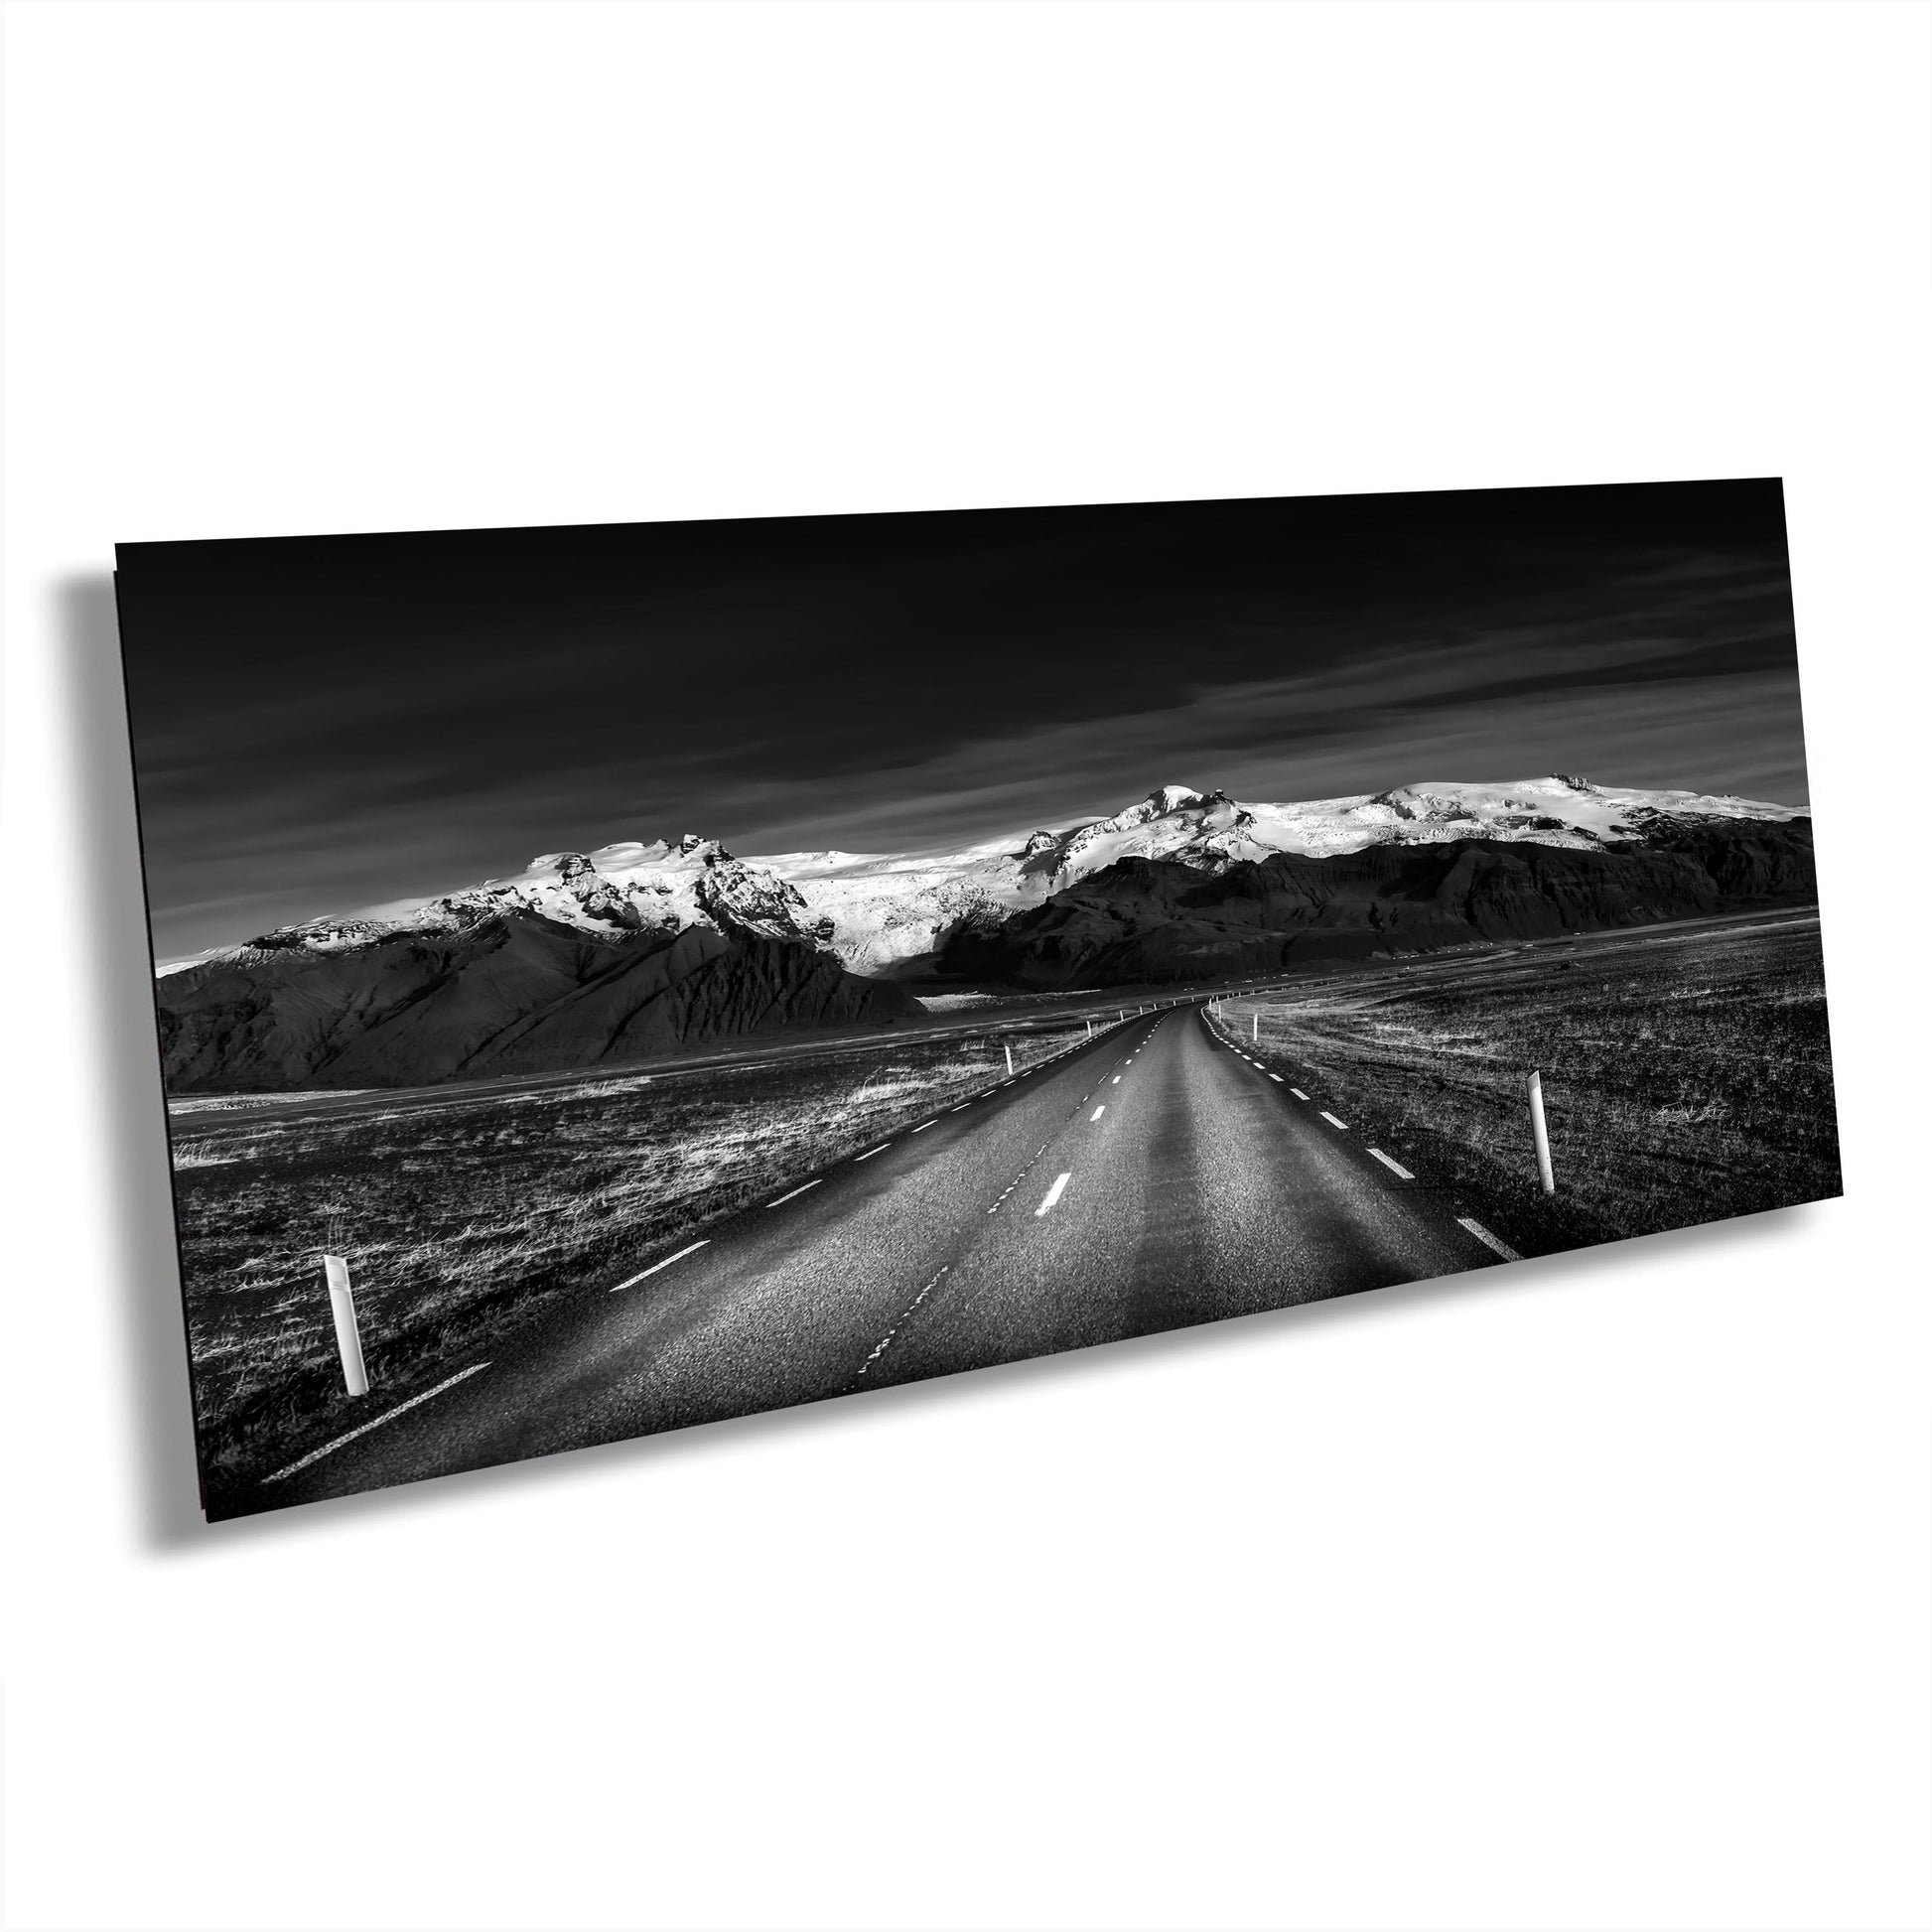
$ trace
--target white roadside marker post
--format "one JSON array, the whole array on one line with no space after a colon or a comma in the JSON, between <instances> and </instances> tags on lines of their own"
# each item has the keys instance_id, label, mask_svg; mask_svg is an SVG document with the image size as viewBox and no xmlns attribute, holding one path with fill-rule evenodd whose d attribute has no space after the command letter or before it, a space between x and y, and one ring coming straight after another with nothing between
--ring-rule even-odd
<instances>
[{"instance_id":1,"label":"white roadside marker post","mask_svg":"<svg viewBox=\"0 0 1932 1932\"><path fill-rule=\"evenodd\" d=\"M346 1393L354 1397L365 1395L368 1387L347 1265L344 1256L325 1254L323 1259Z\"/></svg>"},{"instance_id":2,"label":"white roadside marker post","mask_svg":"<svg viewBox=\"0 0 1932 1932\"><path fill-rule=\"evenodd\" d=\"M1553 1195L1556 1190L1539 1070L1532 1070L1528 1077L1527 1087L1529 1108L1541 1184L1544 1192Z\"/></svg>"},{"instance_id":3,"label":"white roadside marker post","mask_svg":"<svg viewBox=\"0 0 1932 1932\"><path fill-rule=\"evenodd\" d=\"M1014 1075L1015 1068L1010 1043L1002 1042L1006 1060L1006 1070L1010 1078Z\"/></svg>"}]
</instances>

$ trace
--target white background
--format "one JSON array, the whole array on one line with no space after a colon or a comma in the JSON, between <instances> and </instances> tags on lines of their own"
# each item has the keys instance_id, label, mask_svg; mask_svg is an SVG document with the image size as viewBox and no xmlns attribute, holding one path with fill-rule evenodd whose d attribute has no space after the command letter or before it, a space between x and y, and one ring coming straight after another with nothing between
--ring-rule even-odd
<instances>
[{"instance_id":1,"label":"white background","mask_svg":"<svg viewBox=\"0 0 1932 1932\"><path fill-rule=\"evenodd\" d=\"M1922 1255L1923 815L1928 502L1928 11L1832 6L16 6L10 9L6 807L5 1909L26 1927L1903 1927L1932 1920L1932 1412ZM209 1530L197 1521L111 618L100 580L119 539L1766 474L1786 477L1840 1076L1847 1199L1762 1219Z\"/></svg>"}]
</instances>

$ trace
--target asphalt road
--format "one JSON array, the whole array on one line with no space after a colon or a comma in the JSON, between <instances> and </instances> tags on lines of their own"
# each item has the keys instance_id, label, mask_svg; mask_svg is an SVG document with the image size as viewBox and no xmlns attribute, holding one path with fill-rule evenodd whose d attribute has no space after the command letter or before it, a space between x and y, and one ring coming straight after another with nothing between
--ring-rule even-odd
<instances>
[{"instance_id":1,"label":"asphalt road","mask_svg":"<svg viewBox=\"0 0 1932 1932\"><path fill-rule=\"evenodd\" d=\"M371 1403L370 1421L270 1475L241 1508L273 1508L1492 1264L1509 1253L1424 1177L1406 1174L1399 1150L1369 1151L1319 1093L1306 1098L1214 1032L1200 1008L1176 1007L1118 1026L1072 1052L865 1152L778 1199L741 1212L667 1256L642 1252L485 1361L452 1361L449 1379L403 1406Z\"/></svg>"}]
</instances>

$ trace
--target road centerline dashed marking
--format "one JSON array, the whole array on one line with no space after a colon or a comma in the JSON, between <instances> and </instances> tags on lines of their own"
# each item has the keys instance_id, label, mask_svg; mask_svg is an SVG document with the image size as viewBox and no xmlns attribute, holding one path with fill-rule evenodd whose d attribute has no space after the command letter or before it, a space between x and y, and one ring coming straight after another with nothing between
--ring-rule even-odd
<instances>
[{"instance_id":1,"label":"road centerline dashed marking","mask_svg":"<svg viewBox=\"0 0 1932 1932\"><path fill-rule=\"evenodd\" d=\"M1059 1174L1049 1188L1039 1207L1035 1211L1035 1217L1044 1216L1058 1201L1071 1177L1070 1171Z\"/></svg>"},{"instance_id":2,"label":"road centerline dashed marking","mask_svg":"<svg viewBox=\"0 0 1932 1932\"><path fill-rule=\"evenodd\" d=\"M937 1124L936 1119L930 1120L911 1130L914 1133L922 1132L931 1126Z\"/></svg>"},{"instance_id":3,"label":"road centerline dashed marking","mask_svg":"<svg viewBox=\"0 0 1932 1932\"><path fill-rule=\"evenodd\" d=\"M1407 1180L1414 1180L1414 1174L1382 1150L1371 1146L1367 1151L1375 1159L1401 1178Z\"/></svg>"},{"instance_id":4,"label":"road centerline dashed marking","mask_svg":"<svg viewBox=\"0 0 1932 1932\"><path fill-rule=\"evenodd\" d=\"M262 1479L265 1484L283 1480L356 1439L383 1425L487 1367L491 1364L487 1361L473 1364L432 1387L405 1401L386 1413L345 1433Z\"/></svg>"},{"instance_id":5,"label":"road centerline dashed marking","mask_svg":"<svg viewBox=\"0 0 1932 1932\"><path fill-rule=\"evenodd\" d=\"M1090 1124L1099 1120L1106 1111L1106 1105L1103 1103L1095 1108L1094 1112L1090 1117Z\"/></svg>"},{"instance_id":6,"label":"road centerline dashed marking","mask_svg":"<svg viewBox=\"0 0 1932 1932\"><path fill-rule=\"evenodd\" d=\"M1291 1086L1290 1090L1293 1095L1300 1100L1307 1102L1311 1096L1299 1088Z\"/></svg>"},{"instance_id":7,"label":"road centerline dashed marking","mask_svg":"<svg viewBox=\"0 0 1932 1932\"><path fill-rule=\"evenodd\" d=\"M930 1291L949 1270L950 1264L942 1265L900 1313L893 1325L876 1345L858 1371L858 1376L863 1377L878 1358L882 1355L904 1323L914 1312Z\"/></svg>"},{"instance_id":8,"label":"road centerline dashed marking","mask_svg":"<svg viewBox=\"0 0 1932 1932\"><path fill-rule=\"evenodd\" d=\"M822 1176L809 1181L768 1203L767 1206L774 1208L821 1184Z\"/></svg>"},{"instance_id":9,"label":"road centerline dashed marking","mask_svg":"<svg viewBox=\"0 0 1932 1932\"><path fill-rule=\"evenodd\" d=\"M1347 1124L1325 1110L1319 1110L1321 1118L1327 1121L1336 1128L1343 1131L1347 1131Z\"/></svg>"},{"instance_id":10,"label":"road centerline dashed marking","mask_svg":"<svg viewBox=\"0 0 1932 1932\"><path fill-rule=\"evenodd\" d=\"M869 1160L879 1153L886 1151L893 1144L889 1142L878 1146L866 1152L855 1157L855 1163Z\"/></svg>"},{"instance_id":11,"label":"road centerline dashed marking","mask_svg":"<svg viewBox=\"0 0 1932 1932\"><path fill-rule=\"evenodd\" d=\"M614 1287L610 1293L621 1292L651 1276L709 1243L709 1237L693 1243Z\"/></svg>"}]
</instances>

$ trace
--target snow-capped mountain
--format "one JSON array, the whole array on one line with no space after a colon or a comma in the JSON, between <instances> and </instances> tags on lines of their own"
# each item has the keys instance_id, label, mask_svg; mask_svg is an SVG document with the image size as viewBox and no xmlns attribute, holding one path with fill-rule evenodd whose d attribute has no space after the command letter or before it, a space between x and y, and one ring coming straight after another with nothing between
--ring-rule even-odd
<instances>
[{"instance_id":1,"label":"snow-capped mountain","mask_svg":"<svg viewBox=\"0 0 1932 1932\"><path fill-rule=\"evenodd\" d=\"M325 917L290 925L253 939L241 950L337 953L406 933L457 932L495 912L527 911L599 936L707 926L731 935L782 939L817 947L831 934L811 920L805 901L781 875L763 866L739 860L713 841L689 834L679 842L618 843L591 853L541 854L518 874L420 901L408 901L339 918Z\"/></svg>"},{"instance_id":2,"label":"snow-capped mountain","mask_svg":"<svg viewBox=\"0 0 1932 1932\"><path fill-rule=\"evenodd\" d=\"M1430 784L1303 804L1242 804L1220 793L1168 784L1117 813L938 854L794 853L748 861L701 837L544 854L517 874L443 895L291 925L169 971L156 997L167 1078L176 1093L392 1085L618 1063L756 1033L896 1025L922 1011L910 985L924 974L1043 989L1200 981L1812 901L1816 891L1807 813L1742 799L1601 787L1554 776L1501 784Z\"/></svg>"},{"instance_id":3,"label":"snow-capped mountain","mask_svg":"<svg viewBox=\"0 0 1932 1932\"><path fill-rule=\"evenodd\" d=\"M849 970L871 975L931 954L962 924L1021 911L1123 859L1166 859L1212 875L1280 854L1328 859L1377 846L1439 844L1460 840L1519 842L1579 850L1623 847L1673 829L1737 819L1784 823L1809 814L1783 805L1682 791L1611 787L1554 774L1500 783L1433 782L1304 803L1241 803L1222 792L1167 783L1112 816L1025 831L953 852L897 854L803 852L740 859L706 837L612 844L587 853L545 853L517 874L439 897L279 928L237 951L337 953L406 934L459 932L494 912L527 910L593 935L712 927L726 934L786 940L836 952Z\"/></svg>"},{"instance_id":4,"label":"snow-capped mountain","mask_svg":"<svg viewBox=\"0 0 1932 1932\"><path fill-rule=\"evenodd\" d=\"M1432 844L1473 839L1598 849L1643 839L1671 826L1740 819L1785 822L1808 814L1777 804L1693 793L1598 786L1574 777L1552 775L1502 783L1434 783L1302 803L1244 803L1182 784L1165 784L1112 816L1010 836L961 851L937 855L786 854L751 861L790 881L853 970L871 972L932 952L962 919L1022 909L1125 858L1164 859L1216 875L1235 863L1274 856L1336 857L1379 845Z\"/></svg>"}]
</instances>

